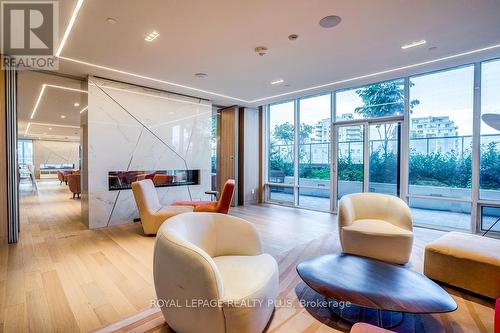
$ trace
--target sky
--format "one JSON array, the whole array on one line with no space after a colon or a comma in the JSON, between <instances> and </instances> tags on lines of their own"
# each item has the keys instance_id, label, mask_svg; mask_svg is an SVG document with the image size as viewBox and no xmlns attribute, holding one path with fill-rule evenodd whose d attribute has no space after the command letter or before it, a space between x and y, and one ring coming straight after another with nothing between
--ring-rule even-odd
<instances>
[{"instance_id":1,"label":"sky","mask_svg":"<svg viewBox=\"0 0 500 333\"><path fill-rule=\"evenodd\" d=\"M473 65L450 70L412 77L410 81L414 84L410 89L410 100L418 99L421 103L414 107L411 117L447 116L454 121L459 135L472 135L472 115L474 70ZM482 113L495 113L500 114L500 60L483 63L482 78ZM300 122L315 125L319 120L330 117L330 94L301 99L300 106ZM337 92L336 106L338 116L347 113L354 113L355 108L362 105L362 101L355 92L356 89ZM293 123L293 102L272 105L270 111L270 128L274 129L275 125L287 122ZM481 129L481 134L498 134L499 132L482 122Z\"/></svg>"}]
</instances>

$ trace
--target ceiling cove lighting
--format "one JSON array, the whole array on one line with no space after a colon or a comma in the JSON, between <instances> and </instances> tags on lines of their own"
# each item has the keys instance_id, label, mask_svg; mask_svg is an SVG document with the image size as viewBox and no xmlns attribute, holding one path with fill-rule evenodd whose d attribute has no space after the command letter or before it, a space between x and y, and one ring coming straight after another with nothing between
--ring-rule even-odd
<instances>
[{"instance_id":1,"label":"ceiling cove lighting","mask_svg":"<svg viewBox=\"0 0 500 333\"><path fill-rule=\"evenodd\" d=\"M69 128L80 129L80 127L79 126L65 125L58 124L46 123L32 122L28 124L31 124L41 126L47 126L56 127Z\"/></svg>"},{"instance_id":2,"label":"ceiling cove lighting","mask_svg":"<svg viewBox=\"0 0 500 333\"><path fill-rule=\"evenodd\" d=\"M61 54L67 40L69 36L73 26L75 22L79 12L83 4L84 0L78 0L67 27L63 37L60 43L55 55L56 57L60 57Z\"/></svg>"},{"instance_id":3,"label":"ceiling cove lighting","mask_svg":"<svg viewBox=\"0 0 500 333\"><path fill-rule=\"evenodd\" d=\"M378 72L359 76L337 81L310 87L289 92L270 96L252 100L245 102L250 103L256 103L271 99L277 98L309 91L332 86L340 84L359 80L369 78L400 71L427 65L460 57L478 53L495 49L500 48L500 44L496 44L483 48L460 53L449 56L444 57L423 62L405 66L399 67Z\"/></svg>"},{"instance_id":4,"label":"ceiling cove lighting","mask_svg":"<svg viewBox=\"0 0 500 333\"><path fill-rule=\"evenodd\" d=\"M178 99L170 97L163 96L145 93L137 91L130 90L128 89L124 89L116 87L109 86L105 88L108 89L120 91L146 96L163 99L167 100L181 103L185 103L195 105L201 107L210 108L211 110L211 105L206 104L199 102L193 102L185 100ZM89 84L94 86L98 86L90 80L89 79Z\"/></svg>"},{"instance_id":5,"label":"ceiling cove lighting","mask_svg":"<svg viewBox=\"0 0 500 333\"><path fill-rule=\"evenodd\" d=\"M401 67L391 69L342 80L323 84L306 88L285 93L251 100L247 100L222 94L210 91L200 89L172 82L159 79L108 67L66 57L60 57L60 59L79 64L110 71L116 73L147 80L154 82L168 85L210 95L250 104L256 103L280 97L308 91L318 89L367 78L374 77L381 75L431 64L470 55L495 49L500 48L500 44L496 44L487 47L464 52L444 57L423 62Z\"/></svg>"},{"instance_id":6,"label":"ceiling cove lighting","mask_svg":"<svg viewBox=\"0 0 500 333\"><path fill-rule=\"evenodd\" d=\"M418 41L417 41L407 44L401 46L401 49L405 50L408 49L419 46L424 45L427 43L426 40L420 40Z\"/></svg>"},{"instance_id":7,"label":"ceiling cove lighting","mask_svg":"<svg viewBox=\"0 0 500 333\"><path fill-rule=\"evenodd\" d=\"M157 31L153 31L151 32L145 37L145 41L150 42L154 41L160 34Z\"/></svg>"},{"instance_id":8,"label":"ceiling cove lighting","mask_svg":"<svg viewBox=\"0 0 500 333\"><path fill-rule=\"evenodd\" d=\"M84 107L80 112L80 114L84 112L88 109L88 106Z\"/></svg>"},{"instance_id":9,"label":"ceiling cove lighting","mask_svg":"<svg viewBox=\"0 0 500 333\"><path fill-rule=\"evenodd\" d=\"M276 85L284 82L284 80L282 79L278 79L278 80L273 81L272 80L271 85Z\"/></svg>"},{"instance_id":10,"label":"ceiling cove lighting","mask_svg":"<svg viewBox=\"0 0 500 333\"><path fill-rule=\"evenodd\" d=\"M31 122L29 122L26 128L24 135L26 136L27 135L31 125Z\"/></svg>"},{"instance_id":11,"label":"ceiling cove lighting","mask_svg":"<svg viewBox=\"0 0 500 333\"><path fill-rule=\"evenodd\" d=\"M37 100L33 109L32 113L30 117L30 119L33 119L35 115L41 100L45 90L47 86L46 84L43 84L41 89Z\"/></svg>"},{"instance_id":12,"label":"ceiling cove lighting","mask_svg":"<svg viewBox=\"0 0 500 333\"><path fill-rule=\"evenodd\" d=\"M79 89L68 87L56 85L48 84L44 84L48 87L50 87L60 89L71 91L79 92L84 93L89 93L85 90Z\"/></svg>"},{"instance_id":13,"label":"ceiling cove lighting","mask_svg":"<svg viewBox=\"0 0 500 333\"><path fill-rule=\"evenodd\" d=\"M91 63L79 60L65 57L60 57L60 59L79 64L93 67L99 69L107 70L112 72L131 76L133 77L147 80L172 86L187 89L201 93L207 94L220 97L242 102L248 103L249 101L242 99L222 94L192 87L172 82L167 81L138 74L125 71Z\"/></svg>"}]
</instances>

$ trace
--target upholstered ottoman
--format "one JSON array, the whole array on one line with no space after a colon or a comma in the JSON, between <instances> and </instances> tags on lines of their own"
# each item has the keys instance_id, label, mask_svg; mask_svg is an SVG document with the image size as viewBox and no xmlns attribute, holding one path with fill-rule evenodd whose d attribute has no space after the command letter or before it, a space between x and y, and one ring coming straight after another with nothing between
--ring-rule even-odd
<instances>
[{"instance_id":1,"label":"upholstered ottoman","mask_svg":"<svg viewBox=\"0 0 500 333\"><path fill-rule=\"evenodd\" d=\"M424 274L430 278L492 298L500 298L500 240L469 234L457 232L450 232L433 242L428 244L425 249L424 264Z\"/></svg>"}]
</instances>

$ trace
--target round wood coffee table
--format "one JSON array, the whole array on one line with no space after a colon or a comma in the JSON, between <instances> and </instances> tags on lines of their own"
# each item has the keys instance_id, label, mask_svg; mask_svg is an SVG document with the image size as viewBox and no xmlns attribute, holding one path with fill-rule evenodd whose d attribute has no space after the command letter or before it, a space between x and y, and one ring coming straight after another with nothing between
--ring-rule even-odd
<instances>
[{"instance_id":1,"label":"round wood coffee table","mask_svg":"<svg viewBox=\"0 0 500 333\"><path fill-rule=\"evenodd\" d=\"M297 267L298 274L306 284L319 294L337 301L350 302L354 307L347 309L334 311L337 315L350 322L365 321L383 327L395 327L403 320L403 313L421 314L428 313L441 313L455 311L458 306L447 292L434 282L425 276L402 266L395 265L372 259L344 254L329 254L310 259L301 263ZM372 316L362 315L364 310L370 310L376 314ZM357 311L358 315L353 317L353 313Z\"/></svg>"}]
</instances>

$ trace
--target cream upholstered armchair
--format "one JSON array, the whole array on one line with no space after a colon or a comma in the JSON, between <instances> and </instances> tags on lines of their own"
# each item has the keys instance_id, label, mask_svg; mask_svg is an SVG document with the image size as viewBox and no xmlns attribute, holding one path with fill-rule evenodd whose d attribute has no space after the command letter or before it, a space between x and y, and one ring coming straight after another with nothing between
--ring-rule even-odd
<instances>
[{"instance_id":1,"label":"cream upholstered armchair","mask_svg":"<svg viewBox=\"0 0 500 333\"><path fill-rule=\"evenodd\" d=\"M167 325L177 332L248 333L259 333L264 330L273 312L275 300L278 292L278 267L274 258L267 254L262 254L261 243L255 228L249 222L233 216L217 213L196 212L178 215L172 218L159 229L155 243L153 272L156 291Z\"/></svg>"},{"instance_id":2,"label":"cream upholstered armchair","mask_svg":"<svg viewBox=\"0 0 500 333\"><path fill-rule=\"evenodd\" d=\"M165 220L173 216L183 213L192 211L193 207L169 206L162 206L159 201L157 193L153 183L149 178L144 180L138 181L132 183L132 190L139 212L143 229L145 234L156 234L158 229Z\"/></svg>"},{"instance_id":3,"label":"cream upholstered armchair","mask_svg":"<svg viewBox=\"0 0 500 333\"><path fill-rule=\"evenodd\" d=\"M406 203L398 197L374 193L355 193L357 194L344 195L341 199L339 205L339 235L343 252L356 255L364 256L396 264L404 264L408 262L411 254L413 239L413 227L411 213Z\"/></svg>"}]
</instances>

